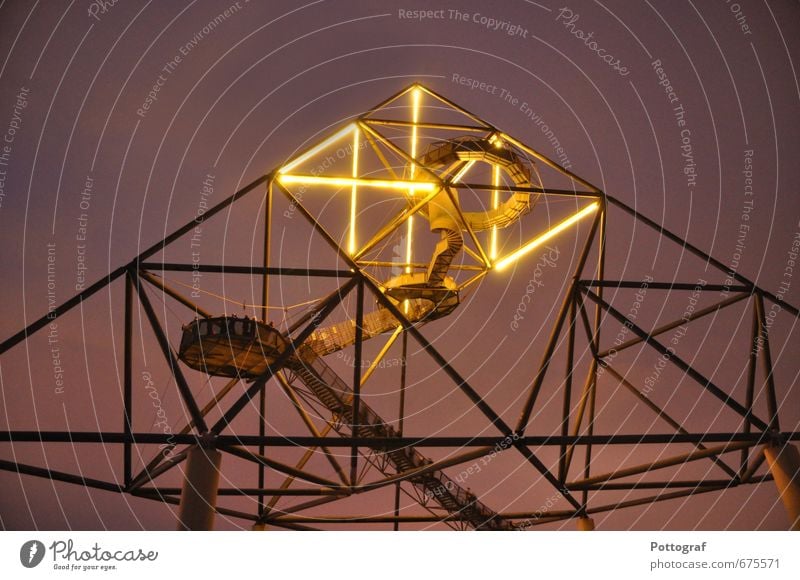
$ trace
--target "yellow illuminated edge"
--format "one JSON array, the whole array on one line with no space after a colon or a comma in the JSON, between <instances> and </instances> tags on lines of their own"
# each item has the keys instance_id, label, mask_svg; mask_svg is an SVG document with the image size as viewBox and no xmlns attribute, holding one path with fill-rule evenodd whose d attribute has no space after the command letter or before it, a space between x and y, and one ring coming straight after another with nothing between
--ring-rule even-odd
<instances>
[{"instance_id":1,"label":"yellow illuminated edge","mask_svg":"<svg viewBox=\"0 0 800 580\"><path fill-rule=\"evenodd\" d=\"M357 190L358 184L354 182L352 185L351 194L350 220L349 243L349 252L351 256L355 254L356 250L356 225L357 203ZM353 131L353 154L352 175L353 179L358 179L358 159L359 137L359 130Z\"/></svg>"},{"instance_id":2,"label":"yellow illuminated edge","mask_svg":"<svg viewBox=\"0 0 800 580\"><path fill-rule=\"evenodd\" d=\"M413 182L416 173L417 143L417 126L419 115L420 89L414 88L411 93L412 101L412 118L411 153L412 162L410 165L410 178ZM413 216L409 216L407 223L406 258L406 265L405 271L407 274L412 272L413 254L412 250L413 238ZM416 187L409 188L409 195L414 196ZM406 314L408 310L408 302L405 302Z\"/></svg>"},{"instance_id":3,"label":"yellow illuminated edge","mask_svg":"<svg viewBox=\"0 0 800 580\"><path fill-rule=\"evenodd\" d=\"M279 175L285 174L326 148L344 137L357 128L356 123L351 123L340 130L308 151L282 167L278 171Z\"/></svg>"},{"instance_id":4,"label":"yellow illuminated edge","mask_svg":"<svg viewBox=\"0 0 800 580\"><path fill-rule=\"evenodd\" d=\"M412 119L410 180L400 180L362 179L358 177L358 159L359 131L356 123L349 124L278 170L277 180L283 184L323 185L341 187L351 187L350 226L348 248L351 255L355 255L357 244L356 226L357 210L357 187L367 187L404 190L412 197L416 190L431 192L436 188L437 184L433 182L415 180L420 100L420 88L415 88L411 91L412 103ZM289 172L328 147L353 132L353 156L352 177L327 177L311 175L296 175ZM490 242L490 256L495 270L502 270L534 249L598 209L600 202L594 202L517 249L510 254L495 262L497 255L497 226L492 226ZM413 216L409 216L407 220L408 225L406 245L406 273L411 273L413 260ZM499 202L500 166L493 164L493 187L492 208L497 209ZM453 177L452 182L460 181L476 161L471 160ZM499 134L493 134L489 140L497 147L503 146Z\"/></svg>"},{"instance_id":5,"label":"yellow illuminated edge","mask_svg":"<svg viewBox=\"0 0 800 580\"><path fill-rule=\"evenodd\" d=\"M599 202L594 202L589 205L575 214L564 220L544 233L530 241L494 264L495 270L501 270L566 229L573 224L596 211L599 206Z\"/></svg>"},{"instance_id":6,"label":"yellow illuminated edge","mask_svg":"<svg viewBox=\"0 0 800 580\"><path fill-rule=\"evenodd\" d=\"M427 191L432 191L438 184L431 182L400 180L388 180L370 179L346 177L327 177L308 175L281 175L276 179L283 184L294 184L325 185L341 187L354 186L403 190L407 190L412 188Z\"/></svg>"},{"instance_id":7,"label":"yellow illuminated edge","mask_svg":"<svg viewBox=\"0 0 800 580\"><path fill-rule=\"evenodd\" d=\"M497 226L493 225L491 230L490 247L490 260L496 260L497 256ZM493 186L497 188L500 183L500 166L494 163L493 168ZM497 209L499 205L499 191L493 188L492 195L492 209Z\"/></svg>"},{"instance_id":8,"label":"yellow illuminated edge","mask_svg":"<svg viewBox=\"0 0 800 580\"><path fill-rule=\"evenodd\" d=\"M476 162L476 160L469 160L465 166L453 177L452 182L456 182L460 181L469 170Z\"/></svg>"}]
</instances>

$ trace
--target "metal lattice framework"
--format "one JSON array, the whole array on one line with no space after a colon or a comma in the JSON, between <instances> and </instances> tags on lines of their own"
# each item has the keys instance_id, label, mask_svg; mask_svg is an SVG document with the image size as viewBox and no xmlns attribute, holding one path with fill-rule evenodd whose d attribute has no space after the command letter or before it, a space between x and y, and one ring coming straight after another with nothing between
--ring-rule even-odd
<instances>
[{"instance_id":1,"label":"metal lattice framework","mask_svg":"<svg viewBox=\"0 0 800 580\"><path fill-rule=\"evenodd\" d=\"M800 438L799 432L781 431L779 389L774 373L765 303L778 304L783 313L798 318L798 310L668 230L518 140L425 87L415 84L401 91L268 174L262 176L204 213L207 221L255 190L265 196L264 256L261 264L206 264L157 261L152 258L196 227L194 219L2 343L1 356L35 333L112 284L124 284L124 384L121 432L2 431L0 441L121 445L123 460L117 483L5 460L0 461L0 469L177 504L182 489L161 485L159 478L183 464L192 448L212 448L254 464L255 486L221 486L217 495L256 497L251 513L216 505L216 512L256 523L302 530L314 524L425 523L442 522L453 528L513 529L767 481L773 476L762 468L765 446L781 446ZM516 423L505 421L422 332L438 307L444 317L455 305L440 306L491 273L509 266L555 236L577 234L579 222L587 223L573 273L532 376ZM340 288L317 300L283 333L289 346L254 380L229 379L205 405L198 401L179 353L148 295L152 293L186 307L186 315L212 320L214 315L168 283L165 277L175 272L235 275L260 280L265 324L270 280L299 277L340 282ZM646 226L734 280L732 284L705 284L700 292L727 292L727 298L650 329L628 316L603 295L605 290L640 288L642 280L610 280L605 276L607 219L610 208ZM384 421L363 402L362 389L390 348L402 337L404 362L409 336L486 419L473 436L404 436L402 400L398 421ZM719 315L736 305L747 304L752 313L745 400L735 399L728 385L717 385L663 342L663 334L699 319ZM613 360L621 351L646 345L740 419L739 430L693 432L645 395ZM497 512L448 477L447 472L497 451L520 454L563 500L566 509ZM133 431L133 314L142 309L190 419L181 431L171 434ZM283 196L331 249L337 268L277 267L270 264L273 196ZM663 433L600 433L594 429L599 375L606 374L668 427ZM509 251L499 241L507 221L523 220L533 204L549 199L569 199L576 210ZM414 236L421 220L432 220L438 198L463 236L457 243L446 239L432 263L414 259ZM599 447L619 446L646 449L681 443L693 446L689 452L594 473L591 454ZM392 486L397 490L392 515L306 515L305 511ZM267 435L264 414L269 384L288 397L308 432ZM398 206L365 241L359 240L359 201L364 191L390 192ZM557 432L537 432L531 424L539 397L548 381L561 392L563 413ZM316 189L345 203L350 223L342 235L331 231L305 202ZM709 461L725 477L694 480L640 478L695 461ZM401 234L405 245L402 272L406 286L386 283L385 270L399 264L380 255L388 240ZM343 142L350 146L346 173L308 171L316 160ZM352 381L344 380L323 362L326 354L352 346L354 359ZM301 461L293 466L273 458L267 450L290 446L307 450ZM697 289L696 281L649 281L648 289L670 293ZM139 470L134 470L133 451L135 445L160 445L164 448ZM256 407L260 418L258 432L242 432L233 422L243 411ZM465 192L486 197L480 220L464 210L458 196ZM363 366L362 343L380 335L388 336L377 357ZM326 327L326 322L354 292L356 308L353 317ZM653 495L603 503L603 492L653 489ZM399 493L405 493L427 509L426 516L399 513ZM579 377L574 358L577 340L587 344L591 361ZM424 279L426 275L453 275L446 289L407 284ZM608 347L603 326L626 327L631 337ZM331 472L315 473L305 467L314 453L323 453ZM568 181L570 188L547 188L541 172L546 169ZM489 183L467 179L478 162L491 168ZM549 467L538 455L545 446L559 448L557 466ZM435 462L423 456L426 448L449 448L447 458ZM286 475L283 486L264 487L267 471ZM754 411L760 398L766 400L767 416ZM349 465L341 463L337 449L349 450ZM450 116L447 122L426 118L446 111ZM455 263L450 255L463 248L464 259ZM441 144L455 143L448 135L462 139L450 151ZM564 373L554 370L555 359L563 359ZM499 152L479 148L490 142ZM497 434L484 435L487 423Z\"/></svg>"}]
</instances>

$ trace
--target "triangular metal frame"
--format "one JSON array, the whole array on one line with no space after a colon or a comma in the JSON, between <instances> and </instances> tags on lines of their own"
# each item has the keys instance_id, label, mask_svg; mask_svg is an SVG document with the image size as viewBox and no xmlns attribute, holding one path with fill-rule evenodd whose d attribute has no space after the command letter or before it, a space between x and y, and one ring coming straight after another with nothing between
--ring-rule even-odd
<instances>
[{"instance_id":1,"label":"triangular metal frame","mask_svg":"<svg viewBox=\"0 0 800 580\"><path fill-rule=\"evenodd\" d=\"M566 510L499 513L492 519L520 528L769 480L769 474L757 475L764 454L751 452L763 444L781 445L800 438L800 432L781 432L764 302L769 301L796 318L799 310L734 271L735 286L725 287L733 296L694 314L693 321L749 298L753 311L752 342L760 346L750 351L747 401L736 401L682 359L670 353L669 361L743 418L740 432L691 433L636 389L621 371L607 361L611 353L600 347L601 326L608 317L629 327L637 337L627 344L646 343L660 353L669 352L657 337L681 322L675 321L650 330L643 329L603 299L603 288L635 287L638 281L605 279L605 237L608 208L614 207L728 275L730 270L719 261L517 139L424 86L414 83L331 134L323 144L353 133L381 143L412 167L418 167L437 190L460 187L490 191L502 188L496 184L460 183L425 169L418 156L395 145L379 128L390 125L468 132L500 138L584 189L517 188L532 193L588 200L597 207L576 266L516 425L508 424L384 294L380 283L367 274L360 260L370 251L369 242L360 250L342 248L287 186L292 169L315 151L314 146L287 161L279 168L258 178L206 212L205 221L261 187L265 195L264 262L259 265L223 265L152 262L152 257L196 227L193 220L0 344L0 356L113 283L122 282L125 288L123 431L119 432L0 431L0 441L122 444L124 461L120 482L109 482L5 460L0 461L0 469L177 504L180 490L158 487L153 480L185 460L189 447L210 445L258 465L258 486L220 490L221 495L244 494L258 497L258 511L250 514L218 506L219 514L292 529L305 529L309 524L412 523L441 522L456 528L470 524L466 513L442 513L425 505L430 498L417 497L430 515L416 516L349 517L296 515L304 509L403 482L423 474L473 461L499 448L519 451L570 505ZM334 277L345 281L338 290L317 303L292 331L293 353L352 290L358 294L356 328L360 330L366 296L371 295L401 322L383 352L401 335L413 337L498 432L492 436L363 438L356 431L349 437L327 436L338 417L332 417L326 431L317 430L281 368L282 359L275 362L261 378L253 382L213 425L207 425L205 417L237 384L234 378L204 408L196 401L144 288L153 287L202 318L211 315L163 280L164 271L193 271L257 276L262 280L263 306L268 304L268 276ZM144 312L171 371L191 421L181 432L170 435L132 432L132 324L135 297ZM338 256L342 268L324 269L273 267L269 262L272 196L277 192L286 197ZM675 430L665 434L603 435L592 432L598 372L607 372ZM267 437L262 423L259 434L223 433L242 409L257 397L263 418L266 382L273 376L293 402L312 435ZM449 446L466 449L446 461L363 485L356 477L360 450L412 446ZM593 445L633 445L650 443L690 443L696 448L686 454L602 474L590 473ZM560 434L528 434L529 423L558 346L566 340L568 353L563 383L564 413ZM407 95L420 92L465 115L474 125L419 123L382 119L380 110ZM729 479L686 482L618 482L624 478L706 458L728 474ZM266 456L266 446L319 446L341 481L334 481ZM574 417L571 412L574 343L582 326L593 355ZM657 495L604 505L590 505L590 491L660 489ZM159 444L172 452L176 446L187 446L177 453L160 452L138 475L132 471L132 447L138 443ZM268 468L321 487L313 490L264 489L264 470ZM761 361L769 417L755 416L756 366ZM359 416L361 373L361 341L357 341L353 381L353 417ZM561 449L557 473L552 473L536 454L537 447L554 445ZM478 251L473 257L483 264L482 277L498 264L498 259L489 257L468 225L463 222ZM278 498L302 494L323 496L280 510L273 509ZM568 479L576 448L586 452L582 478ZM423 206L425 198L388 224L385 234L401 226ZM338 464L330 448L351 448L350 475ZM668 291L686 290L690 283L653 281L650 288ZM737 450L741 456L736 469L724 462L722 455ZM590 250L597 250L595 268L587 273ZM419 177L412 174L409 187L419 187ZM366 184L353 174L353 188ZM595 306L592 318L586 308L587 300ZM720 291L719 285L709 284L704 291Z\"/></svg>"}]
</instances>

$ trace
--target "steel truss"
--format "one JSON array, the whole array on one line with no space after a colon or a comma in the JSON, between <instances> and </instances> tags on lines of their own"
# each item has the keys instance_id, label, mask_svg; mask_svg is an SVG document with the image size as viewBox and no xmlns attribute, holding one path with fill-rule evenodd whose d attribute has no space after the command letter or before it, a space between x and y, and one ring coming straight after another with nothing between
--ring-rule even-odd
<instances>
[{"instance_id":1,"label":"steel truss","mask_svg":"<svg viewBox=\"0 0 800 580\"><path fill-rule=\"evenodd\" d=\"M122 447L122 468L117 481L105 481L6 460L0 461L0 469L177 505L181 489L159 485L158 477L182 464L193 447L210 447L253 463L257 484L251 487L221 487L219 496L254 496L254 510L248 513L217 506L217 513L255 523L294 529L309 529L310 524L426 524L440 522L455 528L467 527L460 513L445 513L432 507L408 484L413 478L477 460L511 440L504 453L518 452L565 501L568 509L496 513L496 519L520 528L769 481L773 477L761 469L765 454L752 451L800 440L800 432L781 430L779 400L765 315L765 302L777 304L788 314L800 318L798 309L734 271L735 286L705 285L703 292L729 291L730 296L685 318L647 329L630 319L604 298L605 289L638 288L640 280L608 280L605 275L608 209L614 207L727 275L730 268L634 209L553 162L545 156L425 87L413 84L351 123L381 156L398 183L402 181L381 151L390 151L419 170L435 191L466 188L478 191L522 191L547 196L575 198L597 203L597 210L530 384L517 423L509 424L386 295L367 267L381 263L369 258L369 250L406 223L423 207L426 195L412 209L399 214L359 250L343 248L292 192L285 177L292 162L253 181L205 213L206 221L256 190L265 195L264 255L262 264L196 264L152 261L155 255L196 227L193 220L0 344L0 356L112 284L124 284L124 385L120 432L1 431L0 442L99 444ZM378 359L397 338L414 340L495 428L497 436L411 437L402 434L402 400L399 433L391 437L363 437L354 424L349 435L330 435L338 418L334 417L320 430L309 416L308 400L283 374L284 364L352 291L356 296L356 333L352 385L352 417L358 417L363 384L378 361L363 369L361 328L366 304L375 300L401 323ZM233 379L203 406L196 398L145 287L186 307L187 313L206 318L212 315L163 279L166 272L196 272L254 277L262 282L263 306L269 304L269 277L300 277L339 280L341 286L314 306L291 330L291 347L234 400L228 402L238 379ZM524 188L447 180L421 166L418 156L403 150L380 132L383 127L429 128L498 136L583 189ZM754 318L749 343L763 345L749 353L746 401L735 400L725 386L713 383L694 366L670 351L658 337L683 324L721 313L741 302L747 302ZM669 363L741 418L741 429L733 432L691 432L646 396L611 361L613 354L643 343L662 355L669 352ZM143 311L191 419L179 433L133 432L133 322L136 309ZM334 269L271 267L269 262L272 196L283 195L329 245L344 267ZM608 434L594 433L596 390L600 368L660 418L669 429L666 433ZM376 117L378 113L416 89L469 118L471 124L408 122ZM674 443L693 444L693 451L602 473L592 471L592 451L599 446L661 446ZM375 481L363 482L359 473L380 463L387 450L408 447L451 448L450 458L406 472L387 474ZM389 486L397 488L392 515L304 516L305 510ZM292 402L308 432L267 437L264 420L268 382L273 381ZM562 416L558 433L531 433L529 425L546 379L557 381L563 393ZM630 481L632 477L695 461L713 461L728 477L696 480ZM453 266L471 274L464 287L490 272L494 263L464 219L468 237L476 244L470 252L476 264ZM614 349L601 348L601 328L610 322L627 326L634 336ZM234 432L232 421L255 401L261 416L258 434ZM579 335L588 343L592 358L580 389L576 392L575 343ZM589 502L604 491L654 489L654 495L609 503ZM133 446L149 444L168 446L139 471L133 469ZM268 449L288 446L308 449L298 465L288 465L269 456ZM313 473L304 467L317 448L326 457L335 478ZM429 508L428 515L403 515L398 508L401 491ZM538 456L538 449L553 446L559 449L558 469L553 473ZM666 292L694 289L695 283L653 281L648 287ZM282 473L287 477L281 488L264 487L266 469ZM567 344L563 376L551 370L559 344ZM760 417L753 410L760 390L765 392L768 414ZM350 449L350 465L341 465L331 449ZM223 403L229 404L215 423L206 421L210 411ZM578 453L584 458L580 477L570 477ZM299 502L276 510L278 499L297 496ZM765 389L757 389L757 365L765 376ZM356 186L372 186L366 178L353 179L354 197ZM592 249L598 253L592 268L587 266ZM292 488L297 479L314 487Z\"/></svg>"}]
</instances>

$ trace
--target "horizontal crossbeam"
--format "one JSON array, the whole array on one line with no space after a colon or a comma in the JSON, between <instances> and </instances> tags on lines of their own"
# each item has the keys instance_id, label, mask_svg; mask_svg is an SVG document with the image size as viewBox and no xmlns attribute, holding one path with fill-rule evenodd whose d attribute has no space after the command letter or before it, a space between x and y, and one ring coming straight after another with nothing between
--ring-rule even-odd
<instances>
[{"instance_id":1,"label":"horizontal crossbeam","mask_svg":"<svg viewBox=\"0 0 800 580\"><path fill-rule=\"evenodd\" d=\"M268 436L246 435L218 435L215 439L218 445L237 445L252 446L261 444L278 447L314 446L347 447L355 445L361 447L400 448L409 446L422 447L481 447L508 444L508 437L495 436L379 437L373 438L361 437ZM800 430L776 433L743 433L739 432L643 434L605 434L567 436L555 435L526 435L513 441L526 446L592 445L630 445L653 444L751 442L754 446L775 440L786 441L800 441ZM122 432L17 431L0 431L0 442L46 442L120 444L128 442L139 444L197 444L202 441L196 434L133 433L129 438Z\"/></svg>"}]
</instances>

